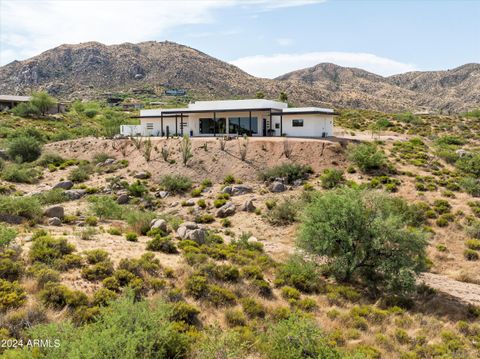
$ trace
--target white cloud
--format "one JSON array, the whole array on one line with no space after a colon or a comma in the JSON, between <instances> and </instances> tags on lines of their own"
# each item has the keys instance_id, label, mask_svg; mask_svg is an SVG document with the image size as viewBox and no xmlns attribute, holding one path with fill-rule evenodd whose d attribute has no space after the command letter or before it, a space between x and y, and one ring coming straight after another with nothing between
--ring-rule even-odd
<instances>
[{"instance_id":1,"label":"white cloud","mask_svg":"<svg viewBox=\"0 0 480 359\"><path fill-rule=\"evenodd\" d=\"M230 63L237 66L248 73L255 76L267 78L273 78L295 70L313 66L319 63L326 62L334 63L341 66L361 68L368 71L385 76L400 73L416 70L415 65L401 62L367 53L331 52L312 52L300 54L277 54L269 56L261 55L244 57L236 60L230 61Z\"/></svg>"},{"instance_id":2,"label":"white cloud","mask_svg":"<svg viewBox=\"0 0 480 359\"><path fill-rule=\"evenodd\" d=\"M277 38L276 40L277 44L284 47L289 46L293 43L293 40L289 38Z\"/></svg>"},{"instance_id":3,"label":"white cloud","mask_svg":"<svg viewBox=\"0 0 480 359\"><path fill-rule=\"evenodd\" d=\"M156 40L166 36L168 30L186 25L211 23L215 21L215 10L240 6L255 12L268 11L284 7L302 6L322 1L316 0L205 0L198 1L194 0L163 1L159 0L127 0L121 1L93 0L27 0L23 1L13 0L0 0L0 66L16 59L21 60L64 43L76 43L90 41L97 41L107 44Z\"/></svg>"}]
</instances>

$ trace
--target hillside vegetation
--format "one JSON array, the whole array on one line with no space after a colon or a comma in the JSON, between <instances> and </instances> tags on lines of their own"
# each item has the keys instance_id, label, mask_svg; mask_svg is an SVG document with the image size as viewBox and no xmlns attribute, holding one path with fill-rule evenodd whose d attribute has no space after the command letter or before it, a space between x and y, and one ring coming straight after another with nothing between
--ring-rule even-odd
<instances>
[{"instance_id":1,"label":"hillside vegetation","mask_svg":"<svg viewBox=\"0 0 480 359\"><path fill-rule=\"evenodd\" d=\"M292 358L478 358L480 354L480 272L480 120L478 111L449 116L343 110L337 121L337 139L321 140L270 138L207 139L199 138L113 138L127 114L95 103L76 104L64 115L26 117L10 114L0 114L1 155L0 166L0 337L11 346L0 348L2 358ZM49 340L49 347L33 348L26 343L31 339Z\"/></svg>"}]
</instances>

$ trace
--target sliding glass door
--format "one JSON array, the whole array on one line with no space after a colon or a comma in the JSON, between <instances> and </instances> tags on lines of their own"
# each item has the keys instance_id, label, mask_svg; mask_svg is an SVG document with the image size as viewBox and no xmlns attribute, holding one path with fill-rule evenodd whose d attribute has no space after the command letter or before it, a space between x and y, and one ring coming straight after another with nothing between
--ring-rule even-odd
<instances>
[{"instance_id":1,"label":"sliding glass door","mask_svg":"<svg viewBox=\"0 0 480 359\"><path fill-rule=\"evenodd\" d=\"M200 134L209 134L207 135L216 134L225 134L226 132L226 118L217 118L215 122L213 118L200 118L199 121Z\"/></svg>"},{"instance_id":2,"label":"sliding glass door","mask_svg":"<svg viewBox=\"0 0 480 359\"><path fill-rule=\"evenodd\" d=\"M258 133L258 124L257 117L229 117L229 133L232 134L246 135L251 136Z\"/></svg>"}]
</instances>

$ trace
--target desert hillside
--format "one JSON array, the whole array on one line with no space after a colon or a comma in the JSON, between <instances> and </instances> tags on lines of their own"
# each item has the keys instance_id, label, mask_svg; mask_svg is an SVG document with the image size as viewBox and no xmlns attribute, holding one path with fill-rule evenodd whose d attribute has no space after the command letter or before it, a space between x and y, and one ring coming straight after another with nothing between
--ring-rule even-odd
<instances>
[{"instance_id":1,"label":"desert hillside","mask_svg":"<svg viewBox=\"0 0 480 359\"><path fill-rule=\"evenodd\" d=\"M480 93L479 64L469 64L447 71L416 72L387 77L382 77L360 69L348 68L326 63L289 73L272 80L257 78L246 73L234 66L192 48L171 42L160 42L150 41L136 44L127 43L107 46L97 42L90 42L73 45L62 45L23 61L15 61L0 68L0 94L29 94L33 91L44 90L62 99L99 99L106 93L128 95L143 92L157 100L162 99L164 90L168 88L182 88L188 91L189 99L252 98L260 91L268 98L277 98L281 92L286 93L293 105L326 106L341 108L375 109L388 112L408 110L453 113L471 110L478 107Z\"/></svg>"}]
</instances>

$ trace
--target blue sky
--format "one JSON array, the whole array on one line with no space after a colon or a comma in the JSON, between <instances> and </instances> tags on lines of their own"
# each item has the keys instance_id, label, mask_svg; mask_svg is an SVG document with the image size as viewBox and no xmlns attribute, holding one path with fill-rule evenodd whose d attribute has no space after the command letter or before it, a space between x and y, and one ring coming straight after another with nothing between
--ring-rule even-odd
<instances>
[{"instance_id":1,"label":"blue sky","mask_svg":"<svg viewBox=\"0 0 480 359\"><path fill-rule=\"evenodd\" d=\"M480 1L364 1L266 0L126 1L44 1L0 0L0 64L3 65L15 59L22 60L63 43L97 41L109 44L155 40L159 41L168 40L187 45L240 67L251 74L264 77L274 77L289 71L323 62L333 62L340 65L358 67L384 75L416 70L436 70L452 68L470 62L480 62Z\"/></svg>"}]
</instances>

